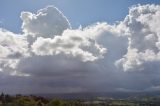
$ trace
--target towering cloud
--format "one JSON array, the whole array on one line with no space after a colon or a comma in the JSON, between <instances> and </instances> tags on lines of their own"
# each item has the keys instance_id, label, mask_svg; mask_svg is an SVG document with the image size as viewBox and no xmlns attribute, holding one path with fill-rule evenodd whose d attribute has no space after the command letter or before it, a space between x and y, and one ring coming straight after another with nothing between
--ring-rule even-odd
<instances>
[{"instance_id":1,"label":"towering cloud","mask_svg":"<svg viewBox=\"0 0 160 106\"><path fill-rule=\"evenodd\" d=\"M22 34L16 34L4 29L0 29L0 85L1 83L0 91L12 92L14 91L22 93L30 93L71 92L98 91L131 91L152 90L156 90L160 85L160 45L160 5L146 5L139 5L133 6L129 9L129 13L124 20L110 26L107 22L93 24L84 28L72 29L68 20L57 8L50 6L40 10L35 14L28 12L21 12L22 26Z\"/></svg>"},{"instance_id":2,"label":"towering cloud","mask_svg":"<svg viewBox=\"0 0 160 106\"><path fill-rule=\"evenodd\" d=\"M53 35L57 35L62 34L62 33L65 29L70 28L70 26L69 22L65 16L60 12L62 11L59 11L56 7L50 6L48 7L47 7L38 11L36 14L33 14L29 12L22 12L21 14L21 18L23 21L22 26L23 32L29 34L33 35L42 36L47 38L48 37L53 37Z\"/></svg>"},{"instance_id":3,"label":"towering cloud","mask_svg":"<svg viewBox=\"0 0 160 106\"><path fill-rule=\"evenodd\" d=\"M131 70L135 71L136 70L144 70L144 71L148 70L148 65L150 65L150 67L154 67L154 64L159 64L160 58L159 44L160 34L160 30L159 26L160 20L159 21L160 11L160 6L156 5L143 5L145 6L137 5L139 6L134 6L130 8L129 15L125 18L124 23L129 29L128 40L129 41L128 50L127 54L121 59L117 61L117 64L121 64L122 68L123 66L124 71ZM147 63L147 67L146 65Z\"/></svg>"},{"instance_id":4,"label":"towering cloud","mask_svg":"<svg viewBox=\"0 0 160 106\"><path fill-rule=\"evenodd\" d=\"M62 12L57 9L58 8L51 6L49 6L43 9L38 10L36 14L34 14L30 12L22 12L20 16L23 22L22 24L22 28L23 32L27 35L27 39L29 43L30 44L31 44L38 38L36 37L52 38L57 35L61 35L62 34L64 30L69 29L71 28L70 24L68 20L63 14Z\"/></svg>"}]
</instances>

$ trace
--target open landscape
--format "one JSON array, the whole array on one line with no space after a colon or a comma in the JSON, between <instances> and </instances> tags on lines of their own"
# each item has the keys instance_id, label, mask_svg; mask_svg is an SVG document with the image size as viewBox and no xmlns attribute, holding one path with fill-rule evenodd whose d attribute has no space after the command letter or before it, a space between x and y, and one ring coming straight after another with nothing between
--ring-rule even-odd
<instances>
[{"instance_id":1,"label":"open landscape","mask_svg":"<svg viewBox=\"0 0 160 106\"><path fill-rule=\"evenodd\" d=\"M19 95L21 94L14 95L10 95L2 93L0 96L0 106L159 106L160 102L160 93L158 92L154 92L134 93L130 93L119 92L115 93L85 93L67 94L37 94L37 96L33 95Z\"/></svg>"}]
</instances>

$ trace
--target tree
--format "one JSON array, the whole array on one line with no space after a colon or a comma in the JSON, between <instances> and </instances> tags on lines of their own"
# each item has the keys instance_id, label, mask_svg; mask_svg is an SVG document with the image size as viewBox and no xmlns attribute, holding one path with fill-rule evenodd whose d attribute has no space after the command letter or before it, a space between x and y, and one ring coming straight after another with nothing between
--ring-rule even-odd
<instances>
[{"instance_id":1,"label":"tree","mask_svg":"<svg viewBox=\"0 0 160 106\"><path fill-rule=\"evenodd\" d=\"M63 106L63 101L57 100L51 100L48 104L48 106Z\"/></svg>"},{"instance_id":2,"label":"tree","mask_svg":"<svg viewBox=\"0 0 160 106\"><path fill-rule=\"evenodd\" d=\"M40 101L38 101L37 106L43 106L42 102Z\"/></svg>"}]
</instances>

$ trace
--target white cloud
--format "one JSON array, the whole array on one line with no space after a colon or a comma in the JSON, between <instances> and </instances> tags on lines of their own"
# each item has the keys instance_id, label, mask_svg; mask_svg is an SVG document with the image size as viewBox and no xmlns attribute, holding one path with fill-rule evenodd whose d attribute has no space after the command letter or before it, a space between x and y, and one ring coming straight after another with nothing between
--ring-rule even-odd
<instances>
[{"instance_id":1,"label":"white cloud","mask_svg":"<svg viewBox=\"0 0 160 106\"><path fill-rule=\"evenodd\" d=\"M0 29L0 36L1 34L0 45L2 54L0 57L5 57L11 55L9 56L13 56L17 54L18 54L22 55L26 53L27 49L27 43L24 37L21 36L17 34L15 34L11 32L4 29ZM5 56L2 55L7 55Z\"/></svg>"},{"instance_id":2,"label":"white cloud","mask_svg":"<svg viewBox=\"0 0 160 106\"><path fill-rule=\"evenodd\" d=\"M145 65L147 62L159 62L160 60L160 53L158 45L159 45L160 33L159 34L160 29L159 28L160 22L159 18L160 14L160 6L158 5L142 5L144 6L139 5L138 6L134 6L130 8L129 15L125 18L124 23L129 29L129 35L127 36L129 41L128 50L127 54L121 59L117 61L117 65L119 64L125 71L134 70L132 71L139 70L147 70ZM154 65L151 63L150 63L150 65Z\"/></svg>"},{"instance_id":3,"label":"white cloud","mask_svg":"<svg viewBox=\"0 0 160 106\"><path fill-rule=\"evenodd\" d=\"M58 89L65 89L68 93L70 88L76 92L83 90L88 91L104 91L124 90L135 91L150 88L153 86L158 87L160 84L159 79L160 71L159 73L160 53L160 29L159 27L160 5L138 5L130 8L129 13L124 20L112 25L107 24L106 22L94 24L86 27L87 28L72 29L66 17L56 8L52 6L40 10L35 14L28 12L22 12L21 17L23 22L22 25L23 34L16 34L4 29L0 29L0 84L3 84L3 89L11 91L12 86L15 90L23 92L26 88L30 92L40 91L44 93L47 89L50 93L54 87L58 93ZM40 89L43 84L44 90ZM15 88L19 86L21 88Z\"/></svg>"},{"instance_id":4,"label":"white cloud","mask_svg":"<svg viewBox=\"0 0 160 106\"><path fill-rule=\"evenodd\" d=\"M70 25L68 20L63 14L62 12L57 9L58 8L51 6L49 6L45 8L40 10L35 14L33 14L29 12L22 12L21 14L21 18L23 21L22 28L25 33L37 36L48 37L53 37L53 35L58 35L62 33L65 29L70 28Z\"/></svg>"},{"instance_id":5,"label":"white cloud","mask_svg":"<svg viewBox=\"0 0 160 106\"><path fill-rule=\"evenodd\" d=\"M11 74L15 73L16 65L18 63L19 59L23 57L28 55L27 51L28 49L28 44L26 40L23 36L16 34L13 33L4 29L0 29L0 37L1 35L0 44L0 70L5 73L7 74Z\"/></svg>"},{"instance_id":6,"label":"white cloud","mask_svg":"<svg viewBox=\"0 0 160 106\"><path fill-rule=\"evenodd\" d=\"M72 56L76 58L78 58L83 61L94 61L98 59L103 57L103 56L106 52L106 48L105 48L100 45L96 43L95 39L93 39L91 34L87 31L91 29L88 29L83 31L79 29L77 30L68 30L64 31L64 33L60 36L55 36L53 39L49 38L43 38L41 37L36 40L33 44L32 46L32 50L35 54L40 55L51 55L64 54L68 56ZM95 31L94 35L98 34ZM90 34L91 36L89 36Z\"/></svg>"},{"instance_id":7,"label":"white cloud","mask_svg":"<svg viewBox=\"0 0 160 106\"><path fill-rule=\"evenodd\" d=\"M29 12L22 12L21 14L21 18L23 22L22 25L22 29L24 33L27 37L27 41L28 41L30 45L38 38L36 37L52 38L56 35L61 35L65 29L69 29L71 28L70 24L68 20L63 14L63 13L56 8L57 7L51 6L49 6L43 9L38 10L36 14Z\"/></svg>"}]
</instances>

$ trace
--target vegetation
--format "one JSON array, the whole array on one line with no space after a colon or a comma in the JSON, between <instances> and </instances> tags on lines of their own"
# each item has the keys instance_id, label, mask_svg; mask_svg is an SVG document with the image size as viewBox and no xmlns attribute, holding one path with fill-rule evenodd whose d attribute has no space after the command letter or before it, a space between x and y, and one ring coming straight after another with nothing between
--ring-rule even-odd
<instances>
[{"instance_id":1,"label":"vegetation","mask_svg":"<svg viewBox=\"0 0 160 106\"><path fill-rule=\"evenodd\" d=\"M54 99L52 100L48 99L38 96L32 96L34 95L26 96L18 95L14 96L6 95L2 93L0 96L0 106L78 106L77 103L78 102L61 101L63 100Z\"/></svg>"},{"instance_id":2,"label":"vegetation","mask_svg":"<svg viewBox=\"0 0 160 106\"><path fill-rule=\"evenodd\" d=\"M160 106L160 97L144 97L140 99L141 98L135 98L135 97L131 99L121 99L117 100L112 98L113 99L107 99L101 98L103 99L86 100L72 100L68 101L56 99L48 99L38 96L32 96L34 95L27 96L17 95L13 96L7 95L3 93L0 96L0 106Z\"/></svg>"}]
</instances>

